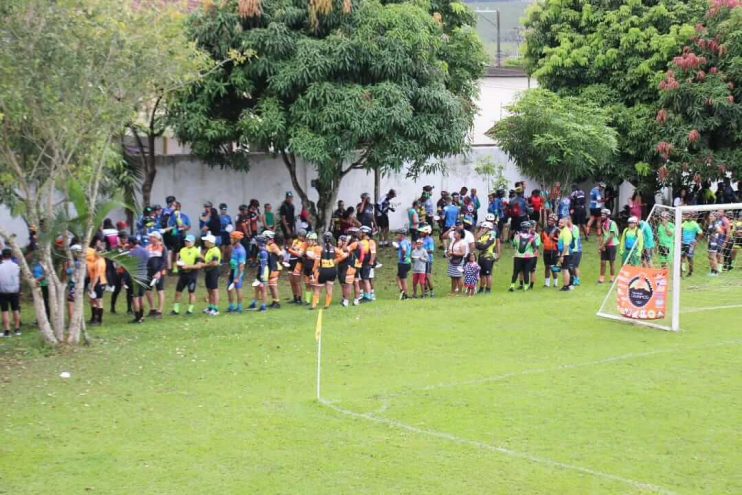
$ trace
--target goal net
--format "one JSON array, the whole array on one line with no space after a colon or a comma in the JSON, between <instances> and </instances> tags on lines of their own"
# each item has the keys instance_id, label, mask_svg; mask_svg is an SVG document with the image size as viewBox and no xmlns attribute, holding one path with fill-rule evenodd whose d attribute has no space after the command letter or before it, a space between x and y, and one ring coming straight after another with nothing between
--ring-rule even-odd
<instances>
[{"instance_id":1,"label":"goal net","mask_svg":"<svg viewBox=\"0 0 742 495\"><path fill-rule=\"evenodd\" d=\"M695 312L729 310L742 307L742 203L672 207L655 205L646 220L634 227L625 220L620 222L616 249L615 276L597 314L602 317L665 330L679 331L683 314ZM606 281L610 277L609 263L606 263Z\"/></svg>"}]
</instances>

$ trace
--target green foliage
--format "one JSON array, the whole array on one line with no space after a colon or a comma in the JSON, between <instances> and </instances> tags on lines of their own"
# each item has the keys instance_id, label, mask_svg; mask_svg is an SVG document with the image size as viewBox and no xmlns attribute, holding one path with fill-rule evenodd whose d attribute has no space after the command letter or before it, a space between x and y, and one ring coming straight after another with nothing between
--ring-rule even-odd
<instances>
[{"instance_id":1,"label":"green foliage","mask_svg":"<svg viewBox=\"0 0 742 495\"><path fill-rule=\"evenodd\" d=\"M474 99L477 93L477 80L484 68L485 56L477 35L470 26L474 18L467 6L446 1L385 3L363 0L354 3L352 12L343 12L338 2L329 14L319 17L317 29L311 28L306 5L283 0L267 0L262 3L263 15L245 20L238 16L234 1L196 13L189 22L189 31L195 42L217 60L232 50L248 50L254 55L247 60L230 62L184 90L173 108L173 125L179 138L191 143L193 151L212 165L244 169L249 168L249 151L270 150L283 155L291 172L297 156L311 163L318 173L319 214L345 174L353 168L379 168L384 172L401 169L403 162L411 163L412 174L427 166L428 159L458 153L466 149L466 136L475 116ZM441 13L442 24L436 21L432 13ZM306 203L305 191L298 191Z\"/></svg>"},{"instance_id":2,"label":"green foliage","mask_svg":"<svg viewBox=\"0 0 742 495\"><path fill-rule=\"evenodd\" d=\"M604 110L592 103L579 98L559 96L545 89L528 90L514 103L507 108L511 115L496 123L487 133L515 162L521 171L544 185L559 181L566 185L572 181L590 177L604 170L605 166L611 162L617 149L617 138L615 130L607 126L608 118Z\"/></svg>"},{"instance_id":3,"label":"green foliage","mask_svg":"<svg viewBox=\"0 0 742 495\"><path fill-rule=\"evenodd\" d=\"M660 86L660 103L663 107L657 114L657 120L662 122L656 144L665 148L669 145L669 153L656 152L666 169L660 178L666 182L676 184L722 177L729 172L738 178L742 173L742 38L742 3L720 1L713 3L703 25L698 26L697 35L680 56L676 57ZM737 5L733 9L726 5Z\"/></svg>"},{"instance_id":4,"label":"green foliage","mask_svg":"<svg viewBox=\"0 0 742 495\"><path fill-rule=\"evenodd\" d=\"M661 2L607 2L595 0L540 0L529 10L525 24L527 29L525 59L529 72L538 79L540 86L564 95L581 96L609 109L610 125L618 131L620 153L617 162L608 172L607 177L632 179L636 174L635 162L645 162L658 165L656 150L658 129L653 120L659 105L658 86L670 62L695 35L694 25L702 20L707 6L706 0L668 0Z\"/></svg>"},{"instance_id":5,"label":"green foliage","mask_svg":"<svg viewBox=\"0 0 742 495\"><path fill-rule=\"evenodd\" d=\"M488 188L488 192L500 189L507 189L509 185L509 180L504 176L505 165L500 163L496 163L488 156L478 161L475 167L475 172L486 181Z\"/></svg>"}]
</instances>

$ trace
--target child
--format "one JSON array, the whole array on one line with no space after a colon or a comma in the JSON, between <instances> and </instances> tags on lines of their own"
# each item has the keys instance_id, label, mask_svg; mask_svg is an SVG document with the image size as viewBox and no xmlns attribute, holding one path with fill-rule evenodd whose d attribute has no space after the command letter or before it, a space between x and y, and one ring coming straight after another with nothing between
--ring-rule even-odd
<instances>
[{"instance_id":1,"label":"child","mask_svg":"<svg viewBox=\"0 0 742 495\"><path fill-rule=\"evenodd\" d=\"M683 216L683 221L681 227L681 256L681 260L684 272L686 267L686 262L688 268L686 276L691 276L693 273L694 265L695 247L697 243L697 238L703 234L703 230L697 222L692 217L691 213L685 213Z\"/></svg>"},{"instance_id":2,"label":"child","mask_svg":"<svg viewBox=\"0 0 742 495\"><path fill-rule=\"evenodd\" d=\"M470 252L467 256L464 268L464 282L467 296L471 297L475 295L479 280L480 267L476 260L476 256L474 252Z\"/></svg>"},{"instance_id":3,"label":"child","mask_svg":"<svg viewBox=\"0 0 742 495\"><path fill-rule=\"evenodd\" d=\"M413 275L413 298L417 298L417 290L419 284L422 298L425 296L427 282L426 281L427 268L429 260L429 255L424 246L424 240L419 238L415 241L415 246L411 254Z\"/></svg>"},{"instance_id":4,"label":"child","mask_svg":"<svg viewBox=\"0 0 742 495\"><path fill-rule=\"evenodd\" d=\"M261 222L265 230L274 231L276 226L275 221L275 215L272 210L272 206L269 202L264 205L264 212L262 217Z\"/></svg>"}]
</instances>

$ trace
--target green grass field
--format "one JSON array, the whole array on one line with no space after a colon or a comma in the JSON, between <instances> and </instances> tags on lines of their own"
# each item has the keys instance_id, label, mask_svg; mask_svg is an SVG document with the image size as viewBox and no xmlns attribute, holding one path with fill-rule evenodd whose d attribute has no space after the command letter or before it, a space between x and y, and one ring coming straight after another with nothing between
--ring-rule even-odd
<instances>
[{"instance_id":1,"label":"green grass field","mask_svg":"<svg viewBox=\"0 0 742 495\"><path fill-rule=\"evenodd\" d=\"M294 306L263 314L217 317L169 318L139 326L125 325L126 316L108 317L106 327L93 329L93 346L76 350L47 351L29 329L23 337L0 342L0 493L15 494L367 493L628 494L637 493L742 494L742 358L742 319L735 310L684 313L682 334L642 329L594 317L607 288L595 285L596 246L591 240L584 259L583 286L570 294L541 288L529 293L506 293L510 270L510 252L496 271L497 292L489 297L446 297L445 267L438 258L438 296L431 300L395 301L392 259L379 272L379 302L355 308L334 307L324 314L322 402L316 401L315 313ZM58 378L61 370L73 373L68 381Z\"/></svg>"}]
</instances>

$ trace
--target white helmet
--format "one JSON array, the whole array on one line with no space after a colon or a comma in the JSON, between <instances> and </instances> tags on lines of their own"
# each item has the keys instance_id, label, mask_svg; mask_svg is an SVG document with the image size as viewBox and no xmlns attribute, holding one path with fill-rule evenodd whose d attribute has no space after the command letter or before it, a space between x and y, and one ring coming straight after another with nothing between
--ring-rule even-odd
<instances>
[{"instance_id":1,"label":"white helmet","mask_svg":"<svg viewBox=\"0 0 742 495\"><path fill-rule=\"evenodd\" d=\"M486 222L494 222L495 220L495 215L491 213L487 213L489 214L486 214L485 219Z\"/></svg>"},{"instance_id":2,"label":"white helmet","mask_svg":"<svg viewBox=\"0 0 742 495\"><path fill-rule=\"evenodd\" d=\"M494 228L493 224L489 221L484 221L480 226L480 228L491 230Z\"/></svg>"},{"instance_id":3,"label":"white helmet","mask_svg":"<svg viewBox=\"0 0 742 495\"><path fill-rule=\"evenodd\" d=\"M265 238L270 239L274 239L275 237L275 232L270 230L265 230L262 234Z\"/></svg>"},{"instance_id":4,"label":"white helmet","mask_svg":"<svg viewBox=\"0 0 742 495\"><path fill-rule=\"evenodd\" d=\"M638 218L636 216L632 216L628 218L628 222L629 224L634 223L638 223Z\"/></svg>"}]
</instances>

